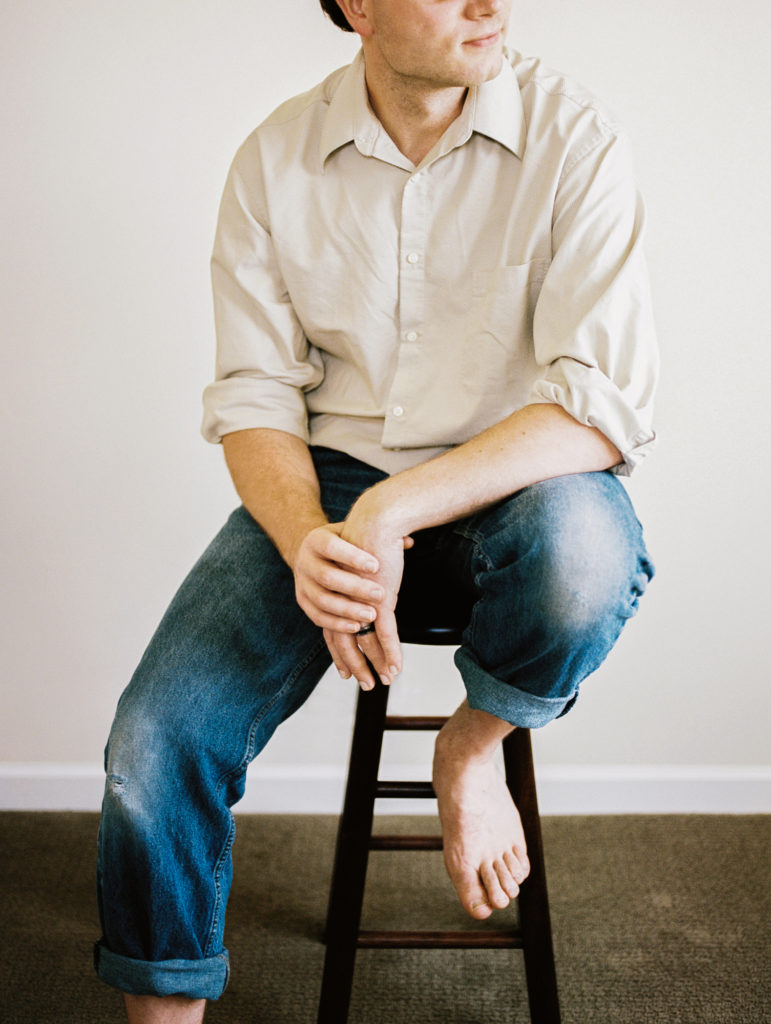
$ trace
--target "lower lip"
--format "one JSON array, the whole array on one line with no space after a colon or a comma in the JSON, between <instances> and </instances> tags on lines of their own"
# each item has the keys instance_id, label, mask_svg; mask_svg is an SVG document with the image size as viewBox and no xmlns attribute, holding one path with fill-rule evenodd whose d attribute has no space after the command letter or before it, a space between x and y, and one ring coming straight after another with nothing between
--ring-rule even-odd
<instances>
[{"instance_id":1,"label":"lower lip","mask_svg":"<svg viewBox=\"0 0 771 1024\"><path fill-rule=\"evenodd\" d=\"M465 45L481 48L486 48L494 45L498 43L500 39L500 31L492 35L478 39L466 41Z\"/></svg>"}]
</instances>

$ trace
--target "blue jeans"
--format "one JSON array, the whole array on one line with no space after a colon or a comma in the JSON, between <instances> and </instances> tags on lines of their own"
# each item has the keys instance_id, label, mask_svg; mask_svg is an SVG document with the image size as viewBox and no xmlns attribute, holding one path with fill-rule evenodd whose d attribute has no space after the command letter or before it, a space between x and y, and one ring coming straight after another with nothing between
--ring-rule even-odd
<instances>
[{"instance_id":1,"label":"blue jeans","mask_svg":"<svg viewBox=\"0 0 771 1024\"><path fill-rule=\"evenodd\" d=\"M103 936L94 952L101 979L129 993L216 999L228 983L229 963L223 940L226 906L232 878L233 806L243 794L247 766L267 742L277 726L303 704L331 662L321 632L296 605L292 574L260 528L243 508L236 510L180 588L119 702L106 753L106 784L99 838L98 889ZM407 555L401 601L422 600L426 580L454 589L469 607L469 623L455 659L472 705L522 727L539 727L570 709L583 679L599 666L613 645L653 573L634 511L619 480L608 472L563 477L535 485L468 519L420 532ZM385 474L338 452L316 448L313 454L322 489L323 506L332 521L342 520L359 494Z\"/></svg>"}]
</instances>

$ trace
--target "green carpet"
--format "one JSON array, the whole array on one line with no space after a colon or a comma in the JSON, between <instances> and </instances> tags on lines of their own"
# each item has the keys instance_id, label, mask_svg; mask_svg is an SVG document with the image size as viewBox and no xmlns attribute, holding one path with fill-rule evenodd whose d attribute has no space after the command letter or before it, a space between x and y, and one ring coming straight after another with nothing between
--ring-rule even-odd
<instances>
[{"instance_id":1,"label":"green carpet","mask_svg":"<svg viewBox=\"0 0 771 1024\"><path fill-rule=\"evenodd\" d=\"M769 976L769 849L771 818L760 816L618 816L546 818L544 829L556 957L564 1024L767 1024L771 1021ZM98 931L93 894L97 815L0 813L2 897L0 1016L1 1024L110 1024L123 1021L120 996L94 979L90 949ZM241 816L235 850L236 875L225 937L232 961L232 982L221 1000L209 1008L206 1024L314 1024L323 955L321 936L334 843L335 819L318 816ZM529 1020L520 952L494 951L361 951L358 957L350 1024L525 1024ZM466 927L437 853L374 853L365 912L365 926ZM401 818L397 827L425 831L420 819Z\"/></svg>"}]
</instances>

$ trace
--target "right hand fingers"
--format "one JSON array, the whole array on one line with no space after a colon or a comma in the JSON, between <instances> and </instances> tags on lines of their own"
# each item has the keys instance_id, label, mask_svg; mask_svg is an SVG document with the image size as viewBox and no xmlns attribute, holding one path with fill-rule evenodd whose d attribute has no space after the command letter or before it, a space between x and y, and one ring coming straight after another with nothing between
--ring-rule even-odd
<instances>
[{"instance_id":1,"label":"right hand fingers","mask_svg":"<svg viewBox=\"0 0 771 1024\"><path fill-rule=\"evenodd\" d=\"M375 606L353 600L344 595L325 589L310 578L296 578L296 597L299 605L312 621L321 627L353 634L363 625L374 620L377 614Z\"/></svg>"},{"instance_id":2,"label":"right hand fingers","mask_svg":"<svg viewBox=\"0 0 771 1024\"><path fill-rule=\"evenodd\" d=\"M362 573L376 573L380 567L376 558L368 552L345 540L339 535L345 524L340 522L313 530L308 536L306 540L311 549L319 557L328 562L336 563Z\"/></svg>"},{"instance_id":3,"label":"right hand fingers","mask_svg":"<svg viewBox=\"0 0 771 1024\"><path fill-rule=\"evenodd\" d=\"M345 571L325 562L318 562L314 564L301 567L300 572L311 591L323 592L368 604L381 602L385 595L383 587L373 580Z\"/></svg>"},{"instance_id":4,"label":"right hand fingers","mask_svg":"<svg viewBox=\"0 0 771 1024\"><path fill-rule=\"evenodd\" d=\"M374 557L335 534L336 525L313 530L304 541L294 565L296 598L300 606L314 623L324 628L350 633L357 631L361 624L372 621L376 614L376 605L386 596L383 587L369 576L369 570L378 564ZM367 568L358 573L338 564L334 558L346 558L348 566L354 563Z\"/></svg>"}]
</instances>

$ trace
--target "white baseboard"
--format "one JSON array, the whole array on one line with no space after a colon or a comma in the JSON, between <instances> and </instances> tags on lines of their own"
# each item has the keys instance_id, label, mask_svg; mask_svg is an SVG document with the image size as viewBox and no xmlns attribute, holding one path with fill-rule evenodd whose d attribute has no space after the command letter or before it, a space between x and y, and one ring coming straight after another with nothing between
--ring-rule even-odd
<instances>
[{"instance_id":1,"label":"white baseboard","mask_svg":"<svg viewBox=\"0 0 771 1024\"><path fill-rule=\"evenodd\" d=\"M537 770L539 803L542 814L705 813L771 813L771 766L639 765L599 766L541 765ZM100 765L86 763L0 763L0 810L99 811L104 780ZM325 765L278 766L261 764L251 768L246 796L235 808L241 813L339 813L344 786L342 769ZM433 813L435 801L382 800L376 805L379 813ZM395 778L423 778L426 769L400 765L390 770L386 765L380 775Z\"/></svg>"}]
</instances>

